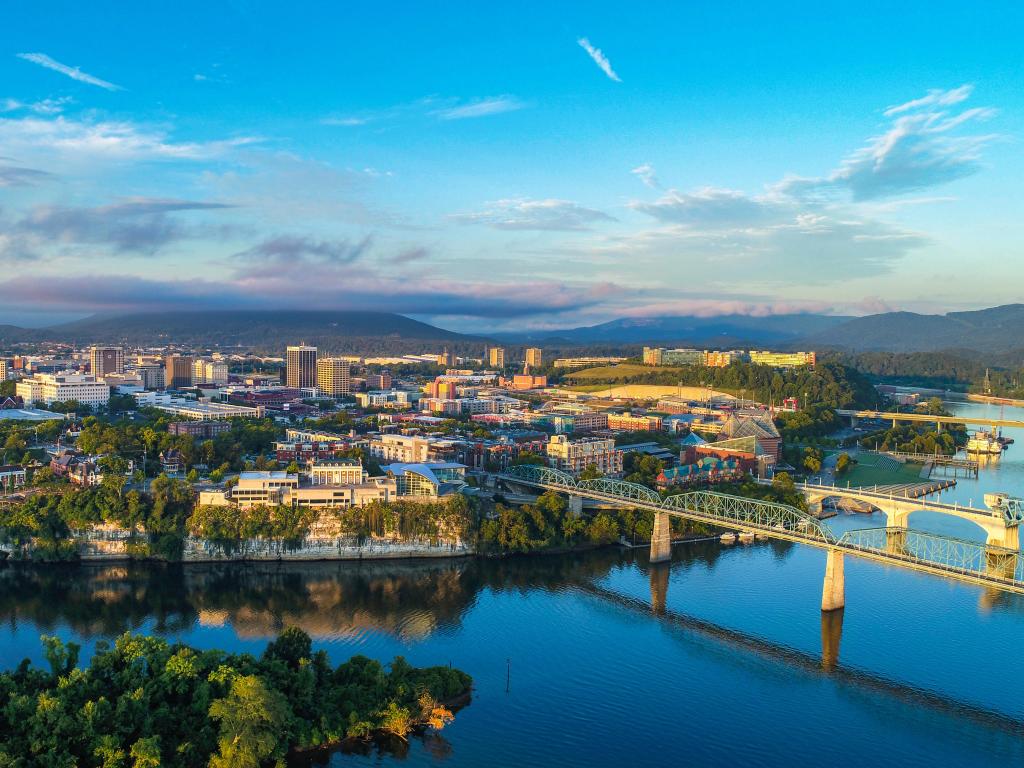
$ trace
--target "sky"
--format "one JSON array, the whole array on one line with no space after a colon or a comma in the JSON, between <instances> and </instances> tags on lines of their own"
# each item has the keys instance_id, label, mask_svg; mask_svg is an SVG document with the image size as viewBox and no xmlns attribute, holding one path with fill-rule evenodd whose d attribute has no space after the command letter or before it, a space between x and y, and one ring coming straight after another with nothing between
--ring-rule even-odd
<instances>
[{"instance_id":1,"label":"sky","mask_svg":"<svg viewBox=\"0 0 1024 768\"><path fill-rule=\"evenodd\" d=\"M1016 302L1024 282L1021 137L1024 133L1024 6L1018 3L582 2L463 3L35 2L6 4L0 31L0 322L36 326L97 313L218 308L361 309L398 312L449 328L476 332L588 325L622 317L815 312L858 315L888 310L947 312Z\"/></svg>"}]
</instances>

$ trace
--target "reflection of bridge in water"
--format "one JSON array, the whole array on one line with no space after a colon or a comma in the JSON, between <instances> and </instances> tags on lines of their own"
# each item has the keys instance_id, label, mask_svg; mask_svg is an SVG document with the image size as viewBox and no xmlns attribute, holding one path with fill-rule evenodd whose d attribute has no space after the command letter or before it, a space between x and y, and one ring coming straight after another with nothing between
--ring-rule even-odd
<instances>
[{"instance_id":1,"label":"reflection of bridge in water","mask_svg":"<svg viewBox=\"0 0 1024 768\"><path fill-rule=\"evenodd\" d=\"M579 481L567 473L545 467L520 464L499 476L504 483L568 494L572 510L581 511L584 497L620 506L654 512L654 526L649 555L653 564L671 559L671 516L780 540L809 545L827 551L822 603L823 612L845 607L844 554L1014 593L1024 593L1024 568L1017 545L1017 520L1003 519L998 524L990 514L991 527L1002 531L1000 543L981 543L907 529L905 522L910 513L931 502L896 498L892 519L905 525L851 531L839 536L814 516L787 505L707 491L694 491L664 498L645 486L607 478ZM912 505L912 509L897 506L904 503ZM843 491L826 486L830 492ZM1007 512L1007 518L1019 514ZM1003 545L1012 540L1013 547Z\"/></svg>"}]
</instances>

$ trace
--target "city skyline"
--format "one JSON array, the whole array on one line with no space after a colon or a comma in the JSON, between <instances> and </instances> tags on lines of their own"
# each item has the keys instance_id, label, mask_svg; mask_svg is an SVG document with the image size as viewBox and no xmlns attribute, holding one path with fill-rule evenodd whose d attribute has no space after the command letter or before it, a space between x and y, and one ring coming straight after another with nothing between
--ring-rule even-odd
<instances>
[{"instance_id":1,"label":"city skyline","mask_svg":"<svg viewBox=\"0 0 1024 768\"><path fill-rule=\"evenodd\" d=\"M152 9L48 3L53 13L11 8L0 54L0 307L0 321L34 325L96 313L153 309L288 307L391 310L458 330L570 327L626 316L806 312L861 314L889 309L941 312L1015 302L1015 249L1021 225L1013 207L1021 116L1016 47L1021 11L1007 5L969 13L949 3L871 13L805 7L720 9L653 7L624 11L610 4L523 10L451 5L443 17L412 4L375 9L320 6L304 16L260 4L166 15ZM999 263L1004 279L992 284L992 270L967 267Z\"/></svg>"}]
</instances>

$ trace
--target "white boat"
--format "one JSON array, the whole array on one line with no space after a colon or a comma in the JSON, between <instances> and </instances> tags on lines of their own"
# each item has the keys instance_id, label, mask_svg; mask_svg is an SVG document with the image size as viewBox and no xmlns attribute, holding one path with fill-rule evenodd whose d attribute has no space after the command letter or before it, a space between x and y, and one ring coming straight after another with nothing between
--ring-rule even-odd
<instances>
[{"instance_id":1,"label":"white boat","mask_svg":"<svg viewBox=\"0 0 1024 768\"><path fill-rule=\"evenodd\" d=\"M996 435L986 430L981 430L970 436L966 445L966 451L970 454L993 455L1000 455L1004 447Z\"/></svg>"}]
</instances>

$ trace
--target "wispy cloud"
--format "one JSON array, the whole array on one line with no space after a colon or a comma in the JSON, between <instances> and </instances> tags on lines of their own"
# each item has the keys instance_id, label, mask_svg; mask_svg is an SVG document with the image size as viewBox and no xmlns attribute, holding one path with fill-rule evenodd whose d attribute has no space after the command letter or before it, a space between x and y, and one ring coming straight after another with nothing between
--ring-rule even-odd
<instances>
[{"instance_id":1,"label":"wispy cloud","mask_svg":"<svg viewBox=\"0 0 1024 768\"><path fill-rule=\"evenodd\" d=\"M73 101L70 97L61 97L53 99L45 99L35 102L22 102L15 99L7 98L0 101L0 113L5 112L15 112L24 110L43 115L55 115L61 113L67 105Z\"/></svg>"},{"instance_id":2,"label":"wispy cloud","mask_svg":"<svg viewBox=\"0 0 1024 768\"><path fill-rule=\"evenodd\" d=\"M450 217L456 221L466 224L482 224L496 229L511 230L534 230L579 231L589 229L592 224L607 221L614 221L613 217L601 211L584 207L572 201L553 199L538 200L522 199L506 199L489 203L485 209L478 212L459 214Z\"/></svg>"},{"instance_id":3,"label":"wispy cloud","mask_svg":"<svg viewBox=\"0 0 1024 768\"><path fill-rule=\"evenodd\" d=\"M17 57L62 74L74 80L111 91L123 90L122 87L83 72L79 68L66 65L43 53L17 53Z\"/></svg>"},{"instance_id":4,"label":"wispy cloud","mask_svg":"<svg viewBox=\"0 0 1024 768\"><path fill-rule=\"evenodd\" d=\"M957 88L948 90L936 89L929 90L925 96L894 106L888 107L883 114L888 117L929 106L951 106L965 101L971 95L974 85L966 84Z\"/></svg>"},{"instance_id":5,"label":"wispy cloud","mask_svg":"<svg viewBox=\"0 0 1024 768\"><path fill-rule=\"evenodd\" d=\"M434 113L442 120L456 120L483 117L520 110L524 108L525 104L514 96L503 95L495 97L487 98L438 110Z\"/></svg>"},{"instance_id":6,"label":"wispy cloud","mask_svg":"<svg viewBox=\"0 0 1024 768\"><path fill-rule=\"evenodd\" d=\"M25 116L18 118L0 118L0 146L26 156L33 152L43 153L49 158L56 154L84 158L120 160L135 159L180 159L199 160L220 157L234 149L262 141L254 137L243 137L201 142L180 142L172 140L164 128L125 121L96 121L89 119L72 119L61 115L51 119L33 116Z\"/></svg>"},{"instance_id":7,"label":"wispy cloud","mask_svg":"<svg viewBox=\"0 0 1024 768\"><path fill-rule=\"evenodd\" d=\"M789 177L773 188L781 194L803 197L827 196L846 191L856 201L872 200L933 187L972 175L981 168L981 150L997 137L993 134L963 134L962 129L989 119L998 113L995 109L984 107L956 110L943 109L961 103L971 95L971 86L966 85L947 91L931 91L925 96L888 109L885 114L893 118L889 128L846 157L835 170L825 177L815 178Z\"/></svg>"},{"instance_id":8,"label":"wispy cloud","mask_svg":"<svg viewBox=\"0 0 1024 768\"><path fill-rule=\"evenodd\" d=\"M637 176L647 187L654 189L661 189L661 184L651 163L645 163L631 170L632 174Z\"/></svg>"},{"instance_id":9,"label":"wispy cloud","mask_svg":"<svg viewBox=\"0 0 1024 768\"><path fill-rule=\"evenodd\" d=\"M602 71L612 80L616 82L621 82L621 79L613 69L609 60L601 50L592 45L586 37L582 37L577 40L578 44L582 47Z\"/></svg>"}]
</instances>

